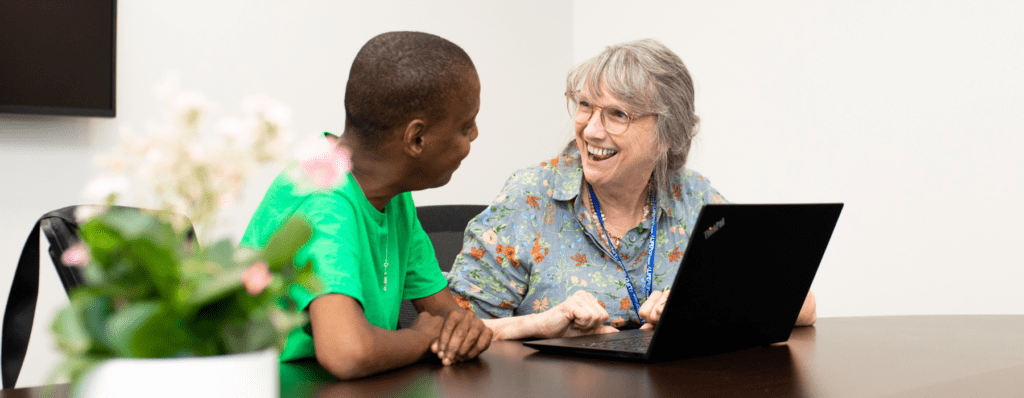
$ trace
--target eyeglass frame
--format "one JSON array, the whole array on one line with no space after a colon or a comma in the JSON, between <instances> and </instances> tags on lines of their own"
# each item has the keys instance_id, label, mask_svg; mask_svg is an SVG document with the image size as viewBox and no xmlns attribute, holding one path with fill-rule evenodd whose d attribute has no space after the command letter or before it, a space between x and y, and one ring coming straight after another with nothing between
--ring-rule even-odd
<instances>
[{"instance_id":1,"label":"eyeglass frame","mask_svg":"<svg viewBox=\"0 0 1024 398\"><path fill-rule=\"evenodd\" d=\"M604 130L611 135L620 135L628 131L631 124L634 118L640 118L651 115L657 115L657 113L647 113L634 116L624 110L619 109L619 111L625 114L627 121L625 126L621 132L613 132L608 130L605 118L604 111L608 107L604 106L599 106L591 104L592 109L586 121L588 123L594 112L599 109L599 113ZM569 114L571 119L578 123L585 123L576 120L576 114L579 108L579 102L576 98L575 93L567 91L565 95L567 99L567 111ZM572 103L577 102L577 111L576 113L572 112Z\"/></svg>"}]
</instances>

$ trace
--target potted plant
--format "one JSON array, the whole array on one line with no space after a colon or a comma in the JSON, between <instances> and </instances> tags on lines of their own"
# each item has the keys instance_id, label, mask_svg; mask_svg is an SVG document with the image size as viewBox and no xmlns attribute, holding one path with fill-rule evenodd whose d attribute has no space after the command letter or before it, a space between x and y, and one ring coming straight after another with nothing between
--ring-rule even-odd
<instances>
[{"instance_id":1,"label":"potted plant","mask_svg":"<svg viewBox=\"0 0 1024 398\"><path fill-rule=\"evenodd\" d=\"M126 136L123 145L100 162L116 173L96 179L86 190L102 197L107 206L114 204L132 188L148 187L156 211L136 211L103 206L79 208L81 242L63 254L65 264L81 267L86 283L71 291L69 305L59 311L51 326L56 342L66 358L54 373L70 375L75 396L185 395L193 391L207 395L276 396L278 392L278 354L287 334L307 321L287 296L288 289L296 284L313 291L319 287L310 267L292 267L293 255L308 239L312 231L302 219L293 219L281 228L261 252L238 247L231 239L198 243L189 237L191 217L200 233L210 230L218 210L236 199L248 174L258 165L281 160L288 109L265 97L246 99L247 120L225 120L218 124L223 133L218 140L199 133L207 104L198 94L164 90L171 115L167 123L145 138ZM308 178L317 187L326 175L336 175L343 163L304 162L294 178Z\"/></svg>"}]
</instances>

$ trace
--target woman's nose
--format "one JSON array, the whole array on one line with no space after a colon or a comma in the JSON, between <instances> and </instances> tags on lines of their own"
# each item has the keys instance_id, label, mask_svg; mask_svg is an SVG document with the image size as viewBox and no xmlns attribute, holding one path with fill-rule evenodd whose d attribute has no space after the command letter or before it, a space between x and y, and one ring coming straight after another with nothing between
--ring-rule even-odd
<instances>
[{"instance_id":1,"label":"woman's nose","mask_svg":"<svg viewBox=\"0 0 1024 398\"><path fill-rule=\"evenodd\" d=\"M603 123L600 112L594 111L591 115L587 123L587 127L585 128L584 133L593 135L605 133L605 129Z\"/></svg>"}]
</instances>

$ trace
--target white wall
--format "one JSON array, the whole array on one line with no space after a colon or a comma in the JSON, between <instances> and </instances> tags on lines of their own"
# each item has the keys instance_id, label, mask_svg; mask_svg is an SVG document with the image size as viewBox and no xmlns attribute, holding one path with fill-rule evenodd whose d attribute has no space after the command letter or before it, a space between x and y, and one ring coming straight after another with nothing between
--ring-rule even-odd
<instances>
[{"instance_id":1,"label":"white wall","mask_svg":"<svg viewBox=\"0 0 1024 398\"><path fill-rule=\"evenodd\" d=\"M352 57L367 39L387 30L421 30L439 34L462 46L475 60L482 82L481 136L447 188L414 194L419 204L489 203L511 171L550 156L567 140L563 75L571 65L597 53L607 44L646 37L662 40L683 58L697 83L697 110L704 123L690 162L733 202L841 201L847 203L815 284L820 316L956 313L1024 313L1024 295L1017 286L1024 275L1015 245L1022 239L1022 174L1024 75L1016 70L1024 63L1023 5L1009 2L827 2L620 2L587 0L496 2L459 1L301 2L191 0L172 2L119 2L118 118L106 119L0 115L0 184L5 190L0 205L0 300L4 300L22 244L36 218L48 210L80 202L83 182L93 174L89 159L114 145L119 125L130 123L137 131L157 118L154 84L169 70L177 70L185 87L201 90L219 105L210 118L238 114L241 97L264 92L293 107L293 130L300 135L342 130L344 85ZM57 358L47 331L50 317L67 300L45 257L36 327L19 386L41 385ZM254 178L246 197L224 221L226 230L239 236L275 170Z\"/></svg>"},{"instance_id":2,"label":"white wall","mask_svg":"<svg viewBox=\"0 0 1024 398\"><path fill-rule=\"evenodd\" d=\"M108 152L117 139L120 126L127 123L139 134L159 117L155 86L168 71L177 71L184 88L197 89L217 104L209 118L211 124L222 116L241 116L240 100L245 96L264 92L293 108L293 131L298 135L315 135L325 131L342 132L344 123L343 102L348 70L357 51L371 37L389 30L418 30L437 34L462 46L473 59L482 81L482 109L478 118L480 137L448 187L416 195L419 204L464 203L490 203L513 170L552 155L564 140L565 115L562 79L571 62L571 2L542 0L500 3L468 1L296 2L234 0L210 2L192 0L168 2L118 2L117 118L111 119L13 115L0 115L0 185L6 189L0 203L0 294L4 302L23 243L36 219L46 211L81 202L84 182L95 174L90 162L94 155ZM58 358L48 331L51 317L67 300L48 258L44 256L39 306L27 360L17 386L42 385ZM254 178L245 198L223 221L225 230L239 238L264 191L279 170L268 170ZM531 118L529 123L518 122L525 114Z\"/></svg>"},{"instance_id":3,"label":"white wall","mask_svg":"<svg viewBox=\"0 0 1024 398\"><path fill-rule=\"evenodd\" d=\"M697 84L696 108L704 123L689 166L705 174L733 202L801 202L840 201L846 204L813 288L817 295L819 316L1024 313L1024 268L1020 249L1024 222L1024 160L1024 71L1024 4L1017 2L919 1L860 1L838 2L805 1L633 2L627 14L616 1L579 1L574 4L574 63L596 54L607 44L648 37L659 39L683 58Z\"/></svg>"}]
</instances>

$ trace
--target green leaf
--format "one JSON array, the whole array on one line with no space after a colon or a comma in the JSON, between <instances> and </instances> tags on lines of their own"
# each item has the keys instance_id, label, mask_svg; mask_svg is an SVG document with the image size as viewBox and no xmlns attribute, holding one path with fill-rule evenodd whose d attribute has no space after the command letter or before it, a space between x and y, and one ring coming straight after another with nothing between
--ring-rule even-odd
<instances>
[{"instance_id":1,"label":"green leaf","mask_svg":"<svg viewBox=\"0 0 1024 398\"><path fill-rule=\"evenodd\" d=\"M103 223L99 217L88 222L79 230L84 242L88 245L93 259L104 269L108 269L112 262L116 261L116 255L121 249L126 241L118 231Z\"/></svg>"},{"instance_id":2,"label":"green leaf","mask_svg":"<svg viewBox=\"0 0 1024 398\"><path fill-rule=\"evenodd\" d=\"M312 231L307 222L299 217L292 217L276 232L271 237L264 249L264 256L271 272L280 272L284 266L291 266L294 257L296 253L311 237Z\"/></svg>"},{"instance_id":3,"label":"green leaf","mask_svg":"<svg viewBox=\"0 0 1024 398\"><path fill-rule=\"evenodd\" d=\"M73 306L79 309L79 313L85 329L93 340L101 346L93 346L93 352L103 347L103 353L113 349L112 345L105 332L105 326L109 318L113 315L114 309L112 304L108 298L93 294L92 295L80 294L73 298L77 305Z\"/></svg>"},{"instance_id":4,"label":"green leaf","mask_svg":"<svg viewBox=\"0 0 1024 398\"><path fill-rule=\"evenodd\" d=\"M140 357L133 347L133 340L137 339L140 331L146 323L150 321L161 309L160 304L155 302L144 302L132 304L110 317L105 329L105 332L112 347L117 355L123 357ZM159 341L155 343L163 343Z\"/></svg>"},{"instance_id":5,"label":"green leaf","mask_svg":"<svg viewBox=\"0 0 1024 398\"><path fill-rule=\"evenodd\" d=\"M140 283L150 283L163 298L175 298L175 290L179 281L179 262L177 258L172 252L148 239L137 239L132 241L127 245L125 255L133 264L133 268L146 271Z\"/></svg>"},{"instance_id":6,"label":"green leaf","mask_svg":"<svg viewBox=\"0 0 1024 398\"><path fill-rule=\"evenodd\" d=\"M199 308L204 307L233 293L244 290L241 280L241 272L236 271L228 273L223 273L210 278L202 278L193 281L194 285L191 290L185 301L186 308L189 309L186 313L190 313Z\"/></svg>"},{"instance_id":7,"label":"green leaf","mask_svg":"<svg viewBox=\"0 0 1024 398\"><path fill-rule=\"evenodd\" d=\"M68 306L61 309L55 317L51 327L57 344L60 349L71 355L81 355L87 352L92 343L90 336L79 315L73 306Z\"/></svg>"},{"instance_id":8,"label":"green leaf","mask_svg":"<svg viewBox=\"0 0 1024 398\"><path fill-rule=\"evenodd\" d=\"M252 318L224 326L221 333L226 346L229 352L251 352L277 345L278 331L266 316Z\"/></svg>"}]
</instances>

